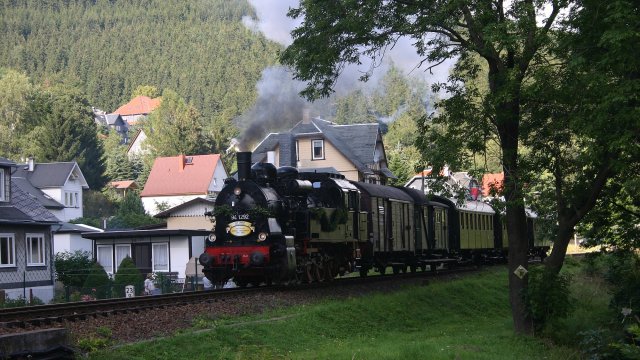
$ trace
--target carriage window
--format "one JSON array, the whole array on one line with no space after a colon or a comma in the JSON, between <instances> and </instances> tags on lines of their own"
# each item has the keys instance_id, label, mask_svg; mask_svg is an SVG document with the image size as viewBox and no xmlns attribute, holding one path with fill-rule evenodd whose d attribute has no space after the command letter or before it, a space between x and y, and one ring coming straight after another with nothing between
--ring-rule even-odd
<instances>
[{"instance_id":1,"label":"carriage window","mask_svg":"<svg viewBox=\"0 0 640 360\"><path fill-rule=\"evenodd\" d=\"M464 213L461 213L460 216L460 220L461 228L464 229L465 227L465 218Z\"/></svg>"},{"instance_id":2,"label":"carriage window","mask_svg":"<svg viewBox=\"0 0 640 360\"><path fill-rule=\"evenodd\" d=\"M358 210L358 193L355 191L350 191L348 194L348 208L351 210Z\"/></svg>"}]
</instances>

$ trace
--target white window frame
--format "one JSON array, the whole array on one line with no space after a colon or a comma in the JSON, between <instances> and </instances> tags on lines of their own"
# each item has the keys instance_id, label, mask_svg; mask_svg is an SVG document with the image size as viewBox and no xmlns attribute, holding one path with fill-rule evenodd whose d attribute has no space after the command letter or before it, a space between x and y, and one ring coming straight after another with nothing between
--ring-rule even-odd
<instances>
[{"instance_id":1,"label":"white window frame","mask_svg":"<svg viewBox=\"0 0 640 360\"><path fill-rule=\"evenodd\" d=\"M167 243L153 243L152 246L152 266L153 272L158 272L156 271L164 272L168 272L169 270L169 265L170 261L169 256L169 244ZM167 261L166 268L162 268L156 267L155 258L156 249L156 247L164 247L166 252Z\"/></svg>"},{"instance_id":2,"label":"white window frame","mask_svg":"<svg viewBox=\"0 0 640 360\"><path fill-rule=\"evenodd\" d=\"M5 181L6 181L5 177L5 173L4 169L0 169L0 201L6 201L7 199L7 197L5 193L5 186L6 188Z\"/></svg>"},{"instance_id":3,"label":"white window frame","mask_svg":"<svg viewBox=\"0 0 640 360\"><path fill-rule=\"evenodd\" d=\"M300 161L299 148L299 140L296 140L295 143L296 159L296 161Z\"/></svg>"},{"instance_id":4,"label":"white window frame","mask_svg":"<svg viewBox=\"0 0 640 360\"><path fill-rule=\"evenodd\" d=\"M45 249L44 234L40 233L26 233L27 266L42 266L46 265L46 256ZM37 252L41 259L35 259L40 261L34 261L33 256L33 239L37 239Z\"/></svg>"},{"instance_id":5,"label":"white window frame","mask_svg":"<svg viewBox=\"0 0 640 360\"><path fill-rule=\"evenodd\" d=\"M114 253L114 275L117 271L119 266L122 261L126 256L121 259L118 259L118 248L128 247L128 257L132 258L131 251L131 244L116 244L114 248L115 252Z\"/></svg>"},{"instance_id":6,"label":"white window frame","mask_svg":"<svg viewBox=\"0 0 640 360\"><path fill-rule=\"evenodd\" d=\"M78 208L79 206L79 193L77 192L65 191L65 206L69 208Z\"/></svg>"},{"instance_id":7,"label":"white window frame","mask_svg":"<svg viewBox=\"0 0 640 360\"><path fill-rule=\"evenodd\" d=\"M112 245L97 245L96 254L96 259L98 262L104 269L108 274L112 274L114 273L113 268L114 268L113 263L114 262L113 249ZM100 263L100 254L101 250L99 249L107 249L110 256L108 257L111 259L111 263L108 269L104 264Z\"/></svg>"},{"instance_id":8,"label":"white window frame","mask_svg":"<svg viewBox=\"0 0 640 360\"><path fill-rule=\"evenodd\" d=\"M311 141L311 144L312 160L324 160L325 158L324 140L322 139L316 139ZM316 145L315 147L316 142L320 144L321 154L320 156L316 156L315 151Z\"/></svg>"},{"instance_id":9,"label":"white window frame","mask_svg":"<svg viewBox=\"0 0 640 360\"><path fill-rule=\"evenodd\" d=\"M15 234L11 233L0 233L0 238L7 238L11 240L11 243L6 245L6 248L2 249L0 249L0 251L8 251L10 256L9 257L9 258L11 262L9 262L5 264L0 263L0 268L15 267L16 267L15 241ZM0 246L2 246L1 242Z\"/></svg>"}]
</instances>

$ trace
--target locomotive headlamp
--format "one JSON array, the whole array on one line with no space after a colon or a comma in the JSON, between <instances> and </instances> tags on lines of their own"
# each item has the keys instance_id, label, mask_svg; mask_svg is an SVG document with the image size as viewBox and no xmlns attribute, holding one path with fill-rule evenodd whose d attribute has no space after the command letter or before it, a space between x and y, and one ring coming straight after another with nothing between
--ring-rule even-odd
<instances>
[{"instance_id":1,"label":"locomotive headlamp","mask_svg":"<svg viewBox=\"0 0 640 360\"><path fill-rule=\"evenodd\" d=\"M208 239L210 242L214 242L216 241L216 237L215 233L211 233L208 237Z\"/></svg>"},{"instance_id":2,"label":"locomotive headlamp","mask_svg":"<svg viewBox=\"0 0 640 360\"><path fill-rule=\"evenodd\" d=\"M259 233L258 237L258 241L261 242L265 241L267 237L267 234L263 232L262 232L260 233Z\"/></svg>"},{"instance_id":3,"label":"locomotive headlamp","mask_svg":"<svg viewBox=\"0 0 640 360\"><path fill-rule=\"evenodd\" d=\"M234 187L234 194L237 196L239 196L241 193L242 192L240 187L236 187L235 189Z\"/></svg>"}]
</instances>

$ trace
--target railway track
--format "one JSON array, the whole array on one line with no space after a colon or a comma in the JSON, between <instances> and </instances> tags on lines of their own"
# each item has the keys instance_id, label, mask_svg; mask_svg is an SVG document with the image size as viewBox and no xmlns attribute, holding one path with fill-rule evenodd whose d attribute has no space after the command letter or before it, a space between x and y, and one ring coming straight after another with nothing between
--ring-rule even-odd
<instances>
[{"instance_id":1,"label":"railway track","mask_svg":"<svg viewBox=\"0 0 640 360\"><path fill-rule=\"evenodd\" d=\"M39 326L47 326L66 321L82 321L91 317L107 316L121 314L142 312L151 309L171 307L204 302L219 302L230 301L237 297L256 292L300 291L339 286L359 285L413 278L433 278L468 272L477 270L477 267L460 267L452 269L442 269L430 271L418 271L414 273L409 272L395 275L379 275L364 277L345 277L323 282L290 286L267 286L244 288L223 289L169 294L100 300L59 304L31 306L15 308L0 309L0 327L11 328L23 328L28 325Z\"/></svg>"}]
</instances>

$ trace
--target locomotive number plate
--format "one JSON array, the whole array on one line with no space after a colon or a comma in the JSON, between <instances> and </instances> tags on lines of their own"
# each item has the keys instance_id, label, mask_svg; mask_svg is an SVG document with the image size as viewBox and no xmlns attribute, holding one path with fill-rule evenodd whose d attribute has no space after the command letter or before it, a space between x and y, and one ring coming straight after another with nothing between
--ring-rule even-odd
<instances>
[{"instance_id":1,"label":"locomotive number plate","mask_svg":"<svg viewBox=\"0 0 640 360\"><path fill-rule=\"evenodd\" d=\"M246 236L250 234L255 231L255 229L251 222L245 221L235 221L228 224L227 232L228 232L235 236L241 237L242 236Z\"/></svg>"}]
</instances>

